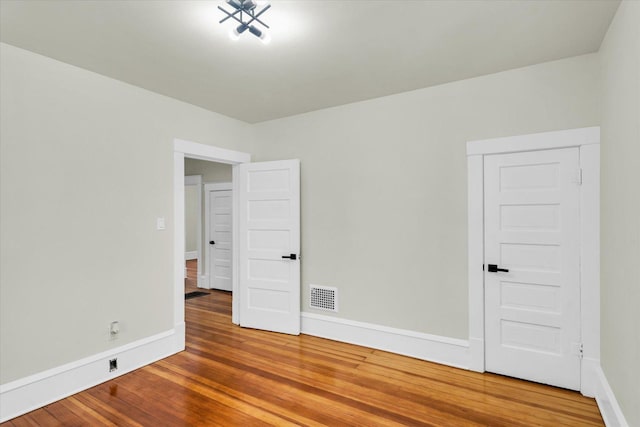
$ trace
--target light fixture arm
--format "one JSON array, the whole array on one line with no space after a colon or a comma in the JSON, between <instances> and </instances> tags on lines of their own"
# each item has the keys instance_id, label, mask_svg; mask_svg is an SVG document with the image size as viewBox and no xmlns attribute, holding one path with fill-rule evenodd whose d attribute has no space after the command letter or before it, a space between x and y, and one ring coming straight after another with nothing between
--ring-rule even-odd
<instances>
[{"instance_id":1,"label":"light fixture arm","mask_svg":"<svg viewBox=\"0 0 640 427\"><path fill-rule=\"evenodd\" d=\"M220 6L217 8L226 14L227 14L227 16L221 20L220 19L219 23L223 23L224 22L230 18L234 19L239 22L242 23L244 22L236 16L239 13L241 16L243 11L240 9L237 10L232 13L229 12Z\"/></svg>"},{"instance_id":2,"label":"light fixture arm","mask_svg":"<svg viewBox=\"0 0 640 427\"><path fill-rule=\"evenodd\" d=\"M269 29L270 27L265 23L261 21L258 17L271 8L271 4L267 4L261 11L254 15L249 15L253 18L246 24L249 24L255 20L266 28Z\"/></svg>"},{"instance_id":3,"label":"light fixture arm","mask_svg":"<svg viewBox=\"0 0 640 427\"><path fill-rule=\"evenodd\" d=\"M255 25L251 25L255 22L258 23L267 29L271 28L259 18L262 15L272 7L268 3L263 9L256 13L255 11L257 6L255 0L227 0L226 3L236 10L230 12L220 6L216 7L221 11L227 15L218 22L221 24L230 19L234 20L240 24L238 28L234 30L235 36L231 38L235 39L248 28L252 34L260 38L263 42L267 43L269 38L265 31L258 29ZM245 20L243 15L243 11L251 19Z\"/></svg>"},{"instance_id":4,"label":"light fixture arm","mask_svg":"<svg viewBox=\"0 0 640 427\"><path fill-rule=\"evenodd\" d=\"M241 19L235 16L239 11L241 15L243 10L239 9L232 13L230 13L220 6L217 8L222 11L228 15L218 23L222 23L230 18L232 18L242 25L250 25L254 21L256 21L265 27L270 28L267 24L261 21L258 17L268 10L272 5L268 5L257 14L255 15L248 14L252 17L249 21L245 22Z\"/></svg>"}]
</instances>

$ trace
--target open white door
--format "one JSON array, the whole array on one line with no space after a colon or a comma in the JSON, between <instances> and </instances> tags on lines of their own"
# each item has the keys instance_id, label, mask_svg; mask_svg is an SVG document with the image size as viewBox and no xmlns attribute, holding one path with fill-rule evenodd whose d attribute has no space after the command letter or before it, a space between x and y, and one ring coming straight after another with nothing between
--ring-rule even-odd
<instances>
[{"instance_id":1,"label":"open white door","mask_svg":"<svg viewBox=\"0 0 640 427\"><path fill-rule=\"evenodd\" d=\"M240 326L298 335L300 331L300 263L299 259L300 239L300 174L299 159L256 163L246 163L239 165L238 187L239 207L239 260Z\"/></svg>"}]
</instances>

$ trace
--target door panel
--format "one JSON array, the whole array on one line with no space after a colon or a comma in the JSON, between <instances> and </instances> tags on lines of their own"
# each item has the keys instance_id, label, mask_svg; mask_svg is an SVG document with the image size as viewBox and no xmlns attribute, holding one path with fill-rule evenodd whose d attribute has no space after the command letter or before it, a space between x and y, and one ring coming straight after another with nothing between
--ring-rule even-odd
<instances>
[{"instance_id":1,"label":"door panel","mask_svg":"<svg viewBox=\"0 0 640 427\"><path fill-rule=\"evenodd\" d=\"M209 244L209 265L211 269L210 278L210 288L231 291L232 289L232 190L211 190L209 198L209 235L207 239L207 244Z\"/></svg>"},{"instance_id":2,"label":"door panel","mask_svg":"<svg viewBox=\"0 0 640 427\"><path fill-rule=\"evenodd\" d=\"M579 168L578 148L561 149L485 156L485 265L496 264L509 272L485 272L485 302L486 370L494 372L576 390L580 388L580 358L575 349L580 341L579 214L580 189L577 179Z\"/></svg>"},{"instance_id":3,"label":"door panel","mask_svg":"<svg viewBox=\"0 0 640 427\"><path fill-rule=\"evenodd\" d=\"M239 226L240 232L239 245L240 326L294 334L300 334L300 259L287 259L282 256L298 255L300 247L300 213L299 160L286 160L282 161L243 164L239 165Z\"/></svg>"}]
</instances>

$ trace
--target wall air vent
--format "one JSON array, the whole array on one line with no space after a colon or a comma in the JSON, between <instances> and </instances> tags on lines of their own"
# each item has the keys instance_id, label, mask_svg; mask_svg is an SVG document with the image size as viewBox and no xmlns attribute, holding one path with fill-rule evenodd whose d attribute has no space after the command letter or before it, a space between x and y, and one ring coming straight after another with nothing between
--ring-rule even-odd
<instances>
[{"instance_id":1,"label":"wall air vent","mask_svg":"<svg viewBox=\"0 0 640 427\"><path fill-rule=\"evenodd\" d=\"M316 285L310 285L310 307L312 308L337 312L338 310L338 294L337 288L333 287L320 286Z\"/></svg>"}]
</instances>

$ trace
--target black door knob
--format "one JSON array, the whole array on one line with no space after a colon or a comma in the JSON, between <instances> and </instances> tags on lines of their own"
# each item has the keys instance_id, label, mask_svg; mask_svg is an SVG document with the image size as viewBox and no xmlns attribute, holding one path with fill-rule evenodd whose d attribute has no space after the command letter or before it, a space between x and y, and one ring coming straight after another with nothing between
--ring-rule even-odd
<instances>
[{"instance_id":1,"label":"black door knob","mask_svg":"<svg viewBox=\"0 0 640 427\"><path fill-rule=\"evenodd\" d=\"M297 255L295 254L291 254L287 256L282 256L283 259L288 259L295 260L297 259Z\"/></svg>"},{"instance_id":2,"label":"black door knob","mask_svg":"<svg viewBox=\"0 0 640 427\"><path fill-rule=\"evenodd\" d=\"M509 270L508 269L498 268L498 266L494 264L488 264L488 272L509 272Z\"/></svg>"},{"instance_id":3,"label":"black door knob","mask_svg":"<svg viewBox=\"0 0 640 427\"><path fill-rule=\"evenodd\" d=\"M215 243L216 242L212 240L208 242L210 243L208 244L214 245Z\"/></svg>"}]
</instances>

